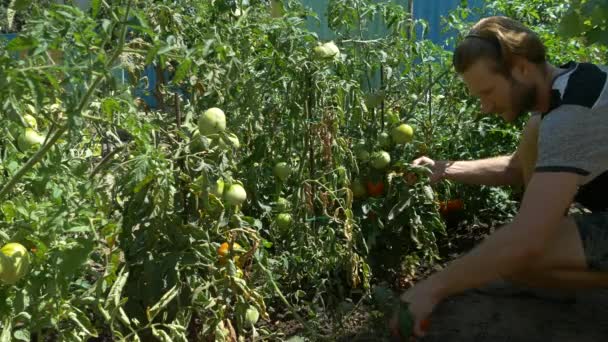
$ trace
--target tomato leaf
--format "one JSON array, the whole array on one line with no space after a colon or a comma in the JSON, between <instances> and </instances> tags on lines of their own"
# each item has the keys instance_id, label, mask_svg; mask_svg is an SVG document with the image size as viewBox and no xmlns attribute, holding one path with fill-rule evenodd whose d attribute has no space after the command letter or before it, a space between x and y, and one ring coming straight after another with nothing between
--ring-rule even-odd
<instances>
[{"instance_id":1,"label":"tomato leaf","mask_svg":"<svg viewBox=\"0 0 608 342\"><path fill-rule=\"evenodd\" d=\"M91 5L92 15L93 17L97 17L98 14L101 6L101 0L91 0Z\"/></svg>"},{"instance_id":2,"label":"tomato leaf","mask_svg":"<svg viewBox=\"0 0 608 342\"><path fill-rule=\"evenodd\" d=\"M411 201L411 196L406 196L408 197L402 199L397 203L393 206L388 215L387 218L389 222L393 220L397 217L409 206Z\"/></svg>"},{"instance_id":3,"label":"tomato leaf","mask_svg":"<svg viewBox=\"0 0 608 342\"><path fill-rule=\"evenodd\" d=\"M176 84L180 83L185 77L191 69L192 61L191 59L184 59L178 67L173 78L172 82Z\"/></svg>"},{"instance_id":4,"label":"tomato leaf","mask_svg":"<svg viewBox=\"0 0 608 342\"><path fill-rule=\"evenodd\" d=\"M159 312L163 310L179 293L179 289L178 285L176 285L172 288L162 296L158 303L157 303L152 307L147 309L146 312L149 322L152 322Z\"/></svg>"},{"instance_id":5,"label":"tomato leaf","mask_svg":"<svg viewBox=\"0 0 608 342\"><path fill-rule=\"evenodd\" d=\"M27 8L31 4L32 0L12 0L9 6L9 8L15 11L21 11Z\"/></svg>"}]
</instances>

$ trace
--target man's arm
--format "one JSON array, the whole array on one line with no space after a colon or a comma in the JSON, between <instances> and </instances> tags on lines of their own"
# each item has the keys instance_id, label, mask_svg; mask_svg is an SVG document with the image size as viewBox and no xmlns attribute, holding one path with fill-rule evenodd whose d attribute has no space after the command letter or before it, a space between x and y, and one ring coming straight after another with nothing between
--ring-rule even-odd
<instances>
[{"instance_id":1,"label":"man's arm","mask_svg":"<svg viewBox=\"0 0 608 342\"><path fill-rule=\"evenodd\" d=\"M443 178L470 184L489 185L493 186L506 185L512 185L517 186L527 184L531 176L537 159L538 139L538 132L540 124L540 115L533 115L528 121L523 130L520 141L516 150L511 156L503 156L479 160L469 161L446 162L446 167Z\"/></svg>"},{"instance_id":2,"label":"man's arm","mask_svg":"<svg viewBox=\"0 0 608 342\"><path fill-rule=\"evenodd\" d=\"M554 234L563 217L563 213L570 203L577 190L577 181L579 176L573 173L559 172L561 173L535 173L532 178L524 196L519 214L512 223L496 231L470 252L464 256L456 260L444 270L426 279L439 298L444 298L471 288L481 286L490 281L515 273L524 269L531 259L535 258L542 253L547 243Z\"/></svg>"},{"instance_id":3,"label":"man's arm","mask_svg":"<svg viewBox=\"0 0 608 342\"><path fill-rule=\"evenodd\" d=\"M523 181L522 173L516 153L510 156L502 156L478 160L468 161L464 161L446 162L446 167L442 178L464 183L469 184L497 186L506 185L521 185Z\"/></svg>"}]
</instances>

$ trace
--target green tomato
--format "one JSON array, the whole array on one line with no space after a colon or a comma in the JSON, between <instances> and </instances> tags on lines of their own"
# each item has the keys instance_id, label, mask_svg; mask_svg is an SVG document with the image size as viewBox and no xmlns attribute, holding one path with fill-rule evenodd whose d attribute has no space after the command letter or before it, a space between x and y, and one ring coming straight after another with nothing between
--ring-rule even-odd
<instances>
[{"instance_id":1,"label":"green tomato","mask_svg":"<svg viewBox=\"0 0 608 342\"><path fill-rule=\"evenodd\" d=\"M404 144L412 141L413 139L413 133L414 135L413 129L410 125L406 124L401 124L392 129L391 134L394 142L398 144Z\"/></svg>"},{"instance_id":2,"label":"green tomato","mask_svg":"<svg viewBox=\"0 0 608 342\"><path fill-rule=\"evenodd\" d=\"M226 128L226 120L224 112L218 108L214 107L205 111L199 118L198 125L200 134L206 136L223 132Z\"/></svg>"},{"instance_id":3,"label":"green tomato","mask_svg":"<svg viewBox=\"0 0 608 342\"><path fill-rule=\"evenodd\" d=\"M291 208L291 203L286 199L282 197L279 197L276 203L276 208L279 212L283 212L289 210L290 206Z\"/></svg>"},{"instance_id":4,"label":"green tomato","mask_svg":"<svg viewBox=\"0 0 608 342\"><path fill-rule=\"evenodd\" d=\"M225 191L224 196L226 202L230 205L241 205L247 198L247 194L245 190L242 185L234 183Z\"/></svg>"},{"instance_id":5,"label":"green tomato","mask_svg":"<svg viewBox=\"0 0 608 342\"><path fill-rule=\"evenodd\" d=\"M28 151L33 148L37 146L39 147L44 141L44 137L37 132L31 128L25 128L24 132L18 137L17 145L20 150L24 152Z\"/></svg>"},{"instance_id":6,"label":"green tomato","mask_svg":"<svg viewBox=\"0 0 608 342\"><path fill-rule=\"evenodd\" d=\"M8 284L14 284L26 275L29 270L30 264L30 257L26 248L22 245L18 243L9 243L0 248L0 280Z\"/></svg>"},{"instance_id":7,"label":"green tomato","mask_svg":"<svg viewBox=\"0 0 608 342\"><path fill-rule=\"evenodd\" d=\"M256 307L250 305L247 309L245 313L245 322L248 327L252 327L253 326L258 322L259 318L259 313Z\"/></svg>"},{"instance_id":8,"label":"green tomato","mask_svg":"<svg viewBox=\"0 0 608 342\"><path fill-rule=\"evenodd\" d=\"M291 226L292 222L292 216L288 213L281 213L277 215L276 219L276 223L279 228L283 230L287 229Z\"/></svg>"},{"instance_id":9,"label":"green tomato","mask_svg":"<svg viewBox=\"0 0 608 342\"><path fill-rule=\"evenodd\" d=\"M291 169L287 164L286 162L280 162L275 165L273 169L273 173L276 177L282 181L284 181L288 178L291 173Z\"/></svg>"},{"instance_id":10,"label":"green tomato","mask_svg":"<svg viewBox=\"0 0 608 342\"><path fill-rule=\"evenodd\" d=\"M331 41L317 46L313 48L313 51L316 58L323 59L329 59L337 57L341 56L340 55L340 51L339 49L333 41Z\"/></svg>"},{"instance_id":11,"label":"green tomato","mask_svg":"<svg viewBox=\"0 0 608 342\"><path fill-rule=\"evenodd\" d=\"M376 169L381 170L387 167L390 163L391 159L389 153L385 151L377 151L372 154L371 161L372 166Z\"/></svg>"}]
</instances>

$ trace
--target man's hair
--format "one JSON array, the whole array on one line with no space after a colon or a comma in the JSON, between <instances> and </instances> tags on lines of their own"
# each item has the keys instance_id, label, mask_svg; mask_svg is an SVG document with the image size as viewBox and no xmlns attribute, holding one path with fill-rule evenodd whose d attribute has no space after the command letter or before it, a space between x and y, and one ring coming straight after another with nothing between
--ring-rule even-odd
<instances>
[{"instance_id":1,"label":"man's hair","mask_svg":"<svg viewBox=\"0 0 608 342\"><path fill-rule=\"evenodd\" d=\"M467 71L469 67L482 58L495 62L495 71L509 76L515 54L520 56L535 64L542 65L546 60L546 48L536 33L515 20L500 16L493 16L481 20L475 24L465 39L458 44L453 55L453 64L457 72L461 74Z\"/></svg>"}]
</instances>

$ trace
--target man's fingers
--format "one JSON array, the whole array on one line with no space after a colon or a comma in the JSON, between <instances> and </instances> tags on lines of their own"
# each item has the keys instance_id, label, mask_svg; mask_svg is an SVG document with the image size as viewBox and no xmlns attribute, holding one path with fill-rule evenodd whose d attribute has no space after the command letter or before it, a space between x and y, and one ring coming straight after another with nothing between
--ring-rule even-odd
<instances>
[{"instance_id":1,"label":"man's fingers","mask_svg":"<svg viewBox=\"0 0 608 342\"><path fill-rule=\"evenodd\" d=\"M416 159L411 163L414 165L421 165L428 164L429 158L428 158L424 156Z\"/></svg>"}]
</instances>

